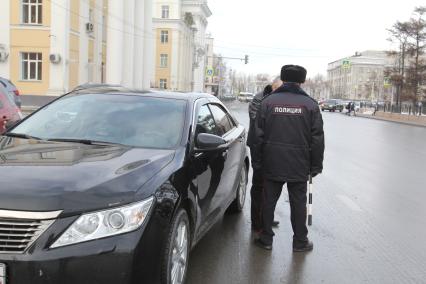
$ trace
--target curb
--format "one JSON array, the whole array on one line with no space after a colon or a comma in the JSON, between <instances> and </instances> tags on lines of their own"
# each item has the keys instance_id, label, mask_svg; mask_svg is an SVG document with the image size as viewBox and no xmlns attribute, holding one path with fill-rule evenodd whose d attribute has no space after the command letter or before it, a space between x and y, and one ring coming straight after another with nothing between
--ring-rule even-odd
<instances>
[{"instance_id":1,"label":"curb","mask_svg":"<svg viewBox=\"0 0 426 284\"><path fill-rule=\"evenodd\" d=\"M376 120L389 122L396 123L400 124L405 125L413 126L426 128L426 124L411 122L395 120L392 120L384 118L377 117L369 115L367 115L357 114L356 117L357 117Z\"/></svg>"}]
</instances>

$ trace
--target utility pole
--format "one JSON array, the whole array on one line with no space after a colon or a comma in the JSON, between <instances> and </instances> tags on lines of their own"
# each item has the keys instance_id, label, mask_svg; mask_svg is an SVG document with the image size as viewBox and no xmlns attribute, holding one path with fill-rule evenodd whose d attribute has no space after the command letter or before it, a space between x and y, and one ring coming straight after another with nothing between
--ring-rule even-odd
<instances>
[{"instance_id":1,"label":"utility pole","mask_svg":"<svg viewBox=\"0 0 426 284\"><path fill-rule=\"evenodd\" d=\"M218 68L219 66L219 71L218 78L219 76L218 89L218 98L221 99L222 97L222 90L221 86L222 78L222 57L219 57Z\"/></svg>"}]
</instances>

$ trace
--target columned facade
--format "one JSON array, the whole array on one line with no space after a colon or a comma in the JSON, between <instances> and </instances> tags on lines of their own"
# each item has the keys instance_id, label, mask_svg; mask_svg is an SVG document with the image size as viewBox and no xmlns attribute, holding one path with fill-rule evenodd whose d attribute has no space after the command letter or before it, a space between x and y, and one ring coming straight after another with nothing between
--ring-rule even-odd
<instances>
[{"instance_id":1,"label":"columned facade","mask_svg":"<svg viewBox=\"0 0 426 284\"><path fill-rule=\"evenodd\" d=\"M0 76L10 79L18 88L22 94L33 95L60 95L70 91L79 85L87 83L101 83L120 84L130 88L149 88L154 79L154 53L155 37L152 31L152 0L63 0L47 1L39 0L25 1L3 0L0 9Z\"/></svg>"},{"instance_id":2,"label":"columned facade","mask_svg":"<svg viewBox=\"0 0 426 284\"><path fill-rule=\"evenodd\" d=\"M151 0L144 1L136 0L129 0L123 1L109 0L108 26L107 47L107 62L106 68L107 72L106 81L111 84L120 84L126 87L133 88L149 88L149 84L153 69L150 63L152 60L152 42L151 38L152 16L151 18L152 5Z\"/></svg>"},{"instance_id":3,"label":"columned facade","mask_svg":"<svg viewBox=\"0 0 426 284\"><path fill-rule=\"evenodd\" d=\"M1 5L3 6L0 10L0 76L8 78L10 77L10 58L9 60L10 52L10 8L9 1L3 1Z\"/></svg>"},{"instance_id":4,"label":"columned facade","mask_svg":"<svg viewBox=\"0 0 426 284\"><path fill-rule=\"evenodd\" d=\"M206 0L182 0L182 5L183 13L191 13L194 20L194 29L195 33L194 37L195 41L194 60L193 73L193 92L204 92L205 72L206 68L205 59L207 55L206 31L208 22L207 18L211 16L212 14L209 8Z\"/></svg>"},{"instance_id":5,"label":"columned facade","mask_svg":"<svg viewBox=\"0 0 426 284\"><path fill-rule=\"evenodd\" d=\"M155 61L154 57L155 51L155 34L152 32L153 28L153 0L145 0L144 4L144 39L145 42L143 50L143 76L142 80L143 84L143 89L149 89L154 82L155 78L154 71L155 67ZM136 1L140 2L139 0Z\"/></svg>"},{"instance_id":6,"label":"columned facade","mask_svg":"<svg viewBox=\"0 0 426 284\"><path fill-rule=\"evenodd\" d=\"M206 35L207 19L211 14L206 0L154 0L153 15L153 32L156 38L155 62L155 78L153 88L166 89L174 91L187 91L204 92L205 66L205 60L207 55L205 39Z\"/></svg>"},{"instance_id":7,"label":"columned facade","mask_svg":"<svg viewBox=\"0 0 426 284\"><path fill-rule=\"evenodd\" d=\"M124 8L123 1L108 0L108 16L107 39L107 61L106 82L110 84L123 84L123 56L124 35L123 31L124 23L123 24Z\"/></svg>"}]
</instances>

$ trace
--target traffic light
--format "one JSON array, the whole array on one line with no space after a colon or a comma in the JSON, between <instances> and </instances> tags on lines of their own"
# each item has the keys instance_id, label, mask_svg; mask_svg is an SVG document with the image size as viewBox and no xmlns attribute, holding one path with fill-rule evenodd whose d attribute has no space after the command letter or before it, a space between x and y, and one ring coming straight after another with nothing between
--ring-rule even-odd
<instances>
[{"instance_id":1,"label":"traffic light","mask_svg":"<svg viewBox=\"0 0 426 284\"><path fill-rule=\"evenodd\" d=\"M243 60L245 60L245 64L248 64L249 56L247 55L245 55L245 59Z\"/></svg>"}]
</instances>

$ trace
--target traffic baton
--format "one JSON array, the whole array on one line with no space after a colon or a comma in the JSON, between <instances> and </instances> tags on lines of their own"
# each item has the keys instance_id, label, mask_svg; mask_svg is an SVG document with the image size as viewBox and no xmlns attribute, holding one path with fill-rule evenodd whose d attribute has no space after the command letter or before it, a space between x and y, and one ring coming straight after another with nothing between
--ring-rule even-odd
<instances>
[{"instance_id":1,"label":"traffic baton","mask_svg":"<svg viewBox=\"0 0 426 284\"><path fill-rule=\"evenodd\" d=\"M309 175L308 190L308 225L311 226L312 226L312 192L313 188L312 175Z\"/></svg>"}]
</instances>

